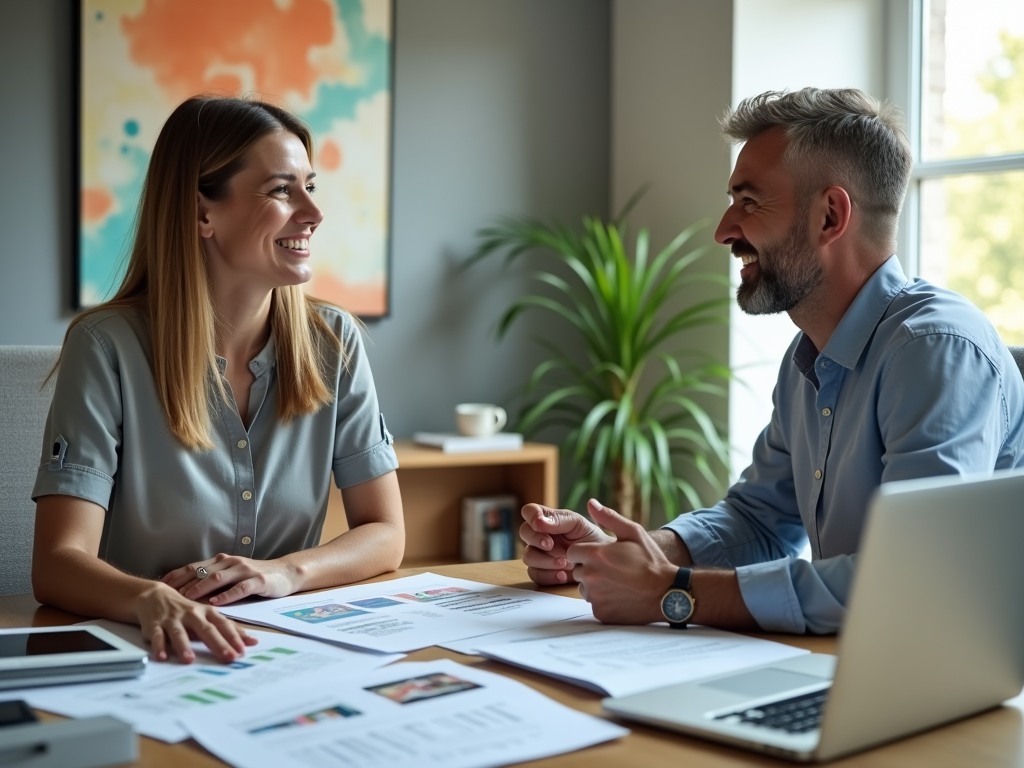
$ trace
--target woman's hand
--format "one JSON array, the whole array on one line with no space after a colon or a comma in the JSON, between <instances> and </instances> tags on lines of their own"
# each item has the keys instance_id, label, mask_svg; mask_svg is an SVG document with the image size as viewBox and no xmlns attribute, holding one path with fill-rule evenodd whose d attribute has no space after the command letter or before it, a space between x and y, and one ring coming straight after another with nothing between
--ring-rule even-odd
<instances>
[{"instance_id":1,"label":"woman's hand","mask_svg":"<svg viewBox=\"0 0 1024 768\"><path fill-rule=\"evenodd\" d=\"M229 604L248 596L279 597L290 595L299 590L301 586L300 576L296 568L279 560L257 560L221 553L210 559L196 562L174 570L163 576L161 581L192 601L207 598L210 604L219 606ZM201 578L196 574L199 568L206 568L207 575Z\"/></svg>"},{"instance_id":2,"label":"woman's hand","mask_svg":"<svg viewBox=\"0 0 1024 768\"><path fill-rule=\"evenodd\" d=\"M164 584L158 582L151 588L141 593L136 600L134 609L144 637L151 643L153 656L158 661L168 660L168 645L184 663L190 663L196 659L190 640L195 638L204 642L214 655L226 663L230 663L243 654L246 646L256 645L257 640L246 633L242 628L210 606L191 601Z\"/></svg>"}]
</instances>

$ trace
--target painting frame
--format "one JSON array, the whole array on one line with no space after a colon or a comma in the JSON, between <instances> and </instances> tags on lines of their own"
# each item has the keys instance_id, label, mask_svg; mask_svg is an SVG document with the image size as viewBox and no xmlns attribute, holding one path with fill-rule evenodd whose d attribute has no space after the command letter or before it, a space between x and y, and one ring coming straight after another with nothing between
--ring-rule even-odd
<instances>
[{"instance_id":1,"label":"painting frame","mask_svg":"<svg viewBox=\"0 0 1024 768\"><path fill-rule=\"evenodd\" d=\"M72 212L73 247L70 301L73 311L87 309L112 295L127 264L137 194L117 198L118 191L140 187L155 136L175 105L194 93L254 96L284 106L310 126L314 137L317 201L326 217L312 244L314 277L305 289L312 295L342 307L366 322L391 317L394 175L394 140L395 0L296 0L284 5L271 0L243 0L251 16L238 19L239 0L78 0L74 4L72 40L73 81ZM187 13L189 4L232 6L232 28L219 27L225 40L250 24L246 41L269 22L258 13L329 12L333 39L309 43L300 67L285 61L276 80L293 89L265 87L275 72L259 58L230 60L229 46L217 47L215 38L206 50L207 58L221 56L226 62L216 62L228 76L211 79L212 65L201 76L223 85L234 73L241 88L205 87L183 90L183 85L198 82L194 73L184 73L176 80L167 80L166 67L133 61L135 81L156 80L163 110L142 111L139 119L125 120L120 153L133 159L135 176L120 186L108 179L129 178L116 157L111 170L101 164L113 154L109 114L115 113L105 79L97 88L97 73L109 66L112 35L128 38L121 47L130 50L145 33L150 35L147 52L154 50L152 34L167 35L155 48L167 60L176 61L176 44L193 59L195 40L176 43L166 16ZM115 16L112 10L136 7L136 16ZM323 30L323 24L301 28ZM102 286L96 277L109 275ZM125 70L122 58L117 73Z\"/></svg>"}]
</instances>

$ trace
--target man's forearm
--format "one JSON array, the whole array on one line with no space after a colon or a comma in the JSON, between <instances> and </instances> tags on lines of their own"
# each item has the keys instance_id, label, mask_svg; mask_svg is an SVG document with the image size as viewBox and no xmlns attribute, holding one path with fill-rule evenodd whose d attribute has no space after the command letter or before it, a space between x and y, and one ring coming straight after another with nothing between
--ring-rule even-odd
<instances>
[{"instance_id":1,"label":"man's forearm","mask_svg":"<svg viewBox=\"0 0 1024 768\"><path fill-rule=\"evenodd\" d=\"M693 623L727 629L756 631L758 626L743 601L735 570L695 569L691 581L691 592L695 601L695 611L692 619ZM688 549L680 536L670 529L661 529L650 534L670 562L683 567L692 567L693 563Z\"/></svg>"},{"instance_id":2,"label":"man's forearm","mask_svg":"<svg viewBox=\"0 0 1024 768\"><path fill-rule=\"evenodd\" d=\"M680 536L670 529L661 529L651 532L651 536L666 556L669 561L679 566L691 567L693 562L688 549Z\"/></svg>"}]
</instances>

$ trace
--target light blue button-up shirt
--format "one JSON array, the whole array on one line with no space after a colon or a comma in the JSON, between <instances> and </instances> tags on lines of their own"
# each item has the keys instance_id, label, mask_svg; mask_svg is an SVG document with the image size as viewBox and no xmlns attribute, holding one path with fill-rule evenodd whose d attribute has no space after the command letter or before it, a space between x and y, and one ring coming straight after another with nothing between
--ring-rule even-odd
<instances>
[{"instance_id":1,"label":"light blue button-up shirt","mask_svg":"<svg viewBox=\"0 0 1024 768\"><path fill-rule=\"evenodd\" d=\"M736 568L743 600L760 627L766 631L827 633L837 631L843 620L869 497L882 482L949 474L985 473L1024 465L1024 381L1005 345L980 311L962 297L918 279L908 281L894 255L868 279L820 354L806 335L798 333L780 367L771 422L756 441L752 463L719 504L678 518L667 526L681 536L697 566ZM813 560L796 558L809 541Z\"/></svg>"}]
</instances>

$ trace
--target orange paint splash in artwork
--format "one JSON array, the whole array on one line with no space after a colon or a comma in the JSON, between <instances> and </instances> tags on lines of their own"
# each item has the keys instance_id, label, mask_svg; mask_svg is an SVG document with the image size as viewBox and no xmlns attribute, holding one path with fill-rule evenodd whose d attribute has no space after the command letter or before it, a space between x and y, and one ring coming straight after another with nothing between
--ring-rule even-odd
<instances>
[{"instance_id":1,"label":"orange paint splash in artwork","mask_svg":"<svg viewBox=\"0 0 1024 768\"><path fill-rule=\"evenodd\" d=\"M81 189L80 209L83 222L92 224L101 222L113 208L114 200L113 196L109 190L103 187L89 187Z\"/></svg>"},{"instance_id":2,"label":"orange paint splash in artwork","mask_svg":"<svg viewBox=\"0 0 1024 768\"><path fill-rule=\"evenodd\" d=\"M191 95L206 91L238 93L246 86L260 93L281 96L295 91L308 99L320 74L310 63L310 49L330 43L333 35L332 10L329 0L292 0L288 3L262 0L150 0L138 16L121 19L122 28L129 42L129 54L132 61L153 71L159 84L173 101L178 102ZM244 83L240 75L233 71L239 68L251 73L252 81Z\"/></svg>"},{"instance_id":3,"label":"orange paint splash in artwork","mask_svg":"<svg viewBox=\"0 0 1024 768\"><path fill-rule=\"evenodd\" d=\"M308 294L337 305L349 312L356 315L376 316L383 315L387 310L386 291L382 280L363 283L348 283L332 275L319 273L305 287Z\"/></svg>"},{"instance_id":4,"label":"orange paint splash in artwork","mask_svg":"<svg viewBox=\"0 0 1024 768\"><path fill-rule=\"evenodd\" d=\"M335 141L328 139L323 142L318 154L318 166L327 171L335 171L339 169L342 163L343 157L342 151Z\"/></svg>"}]
</instances>

